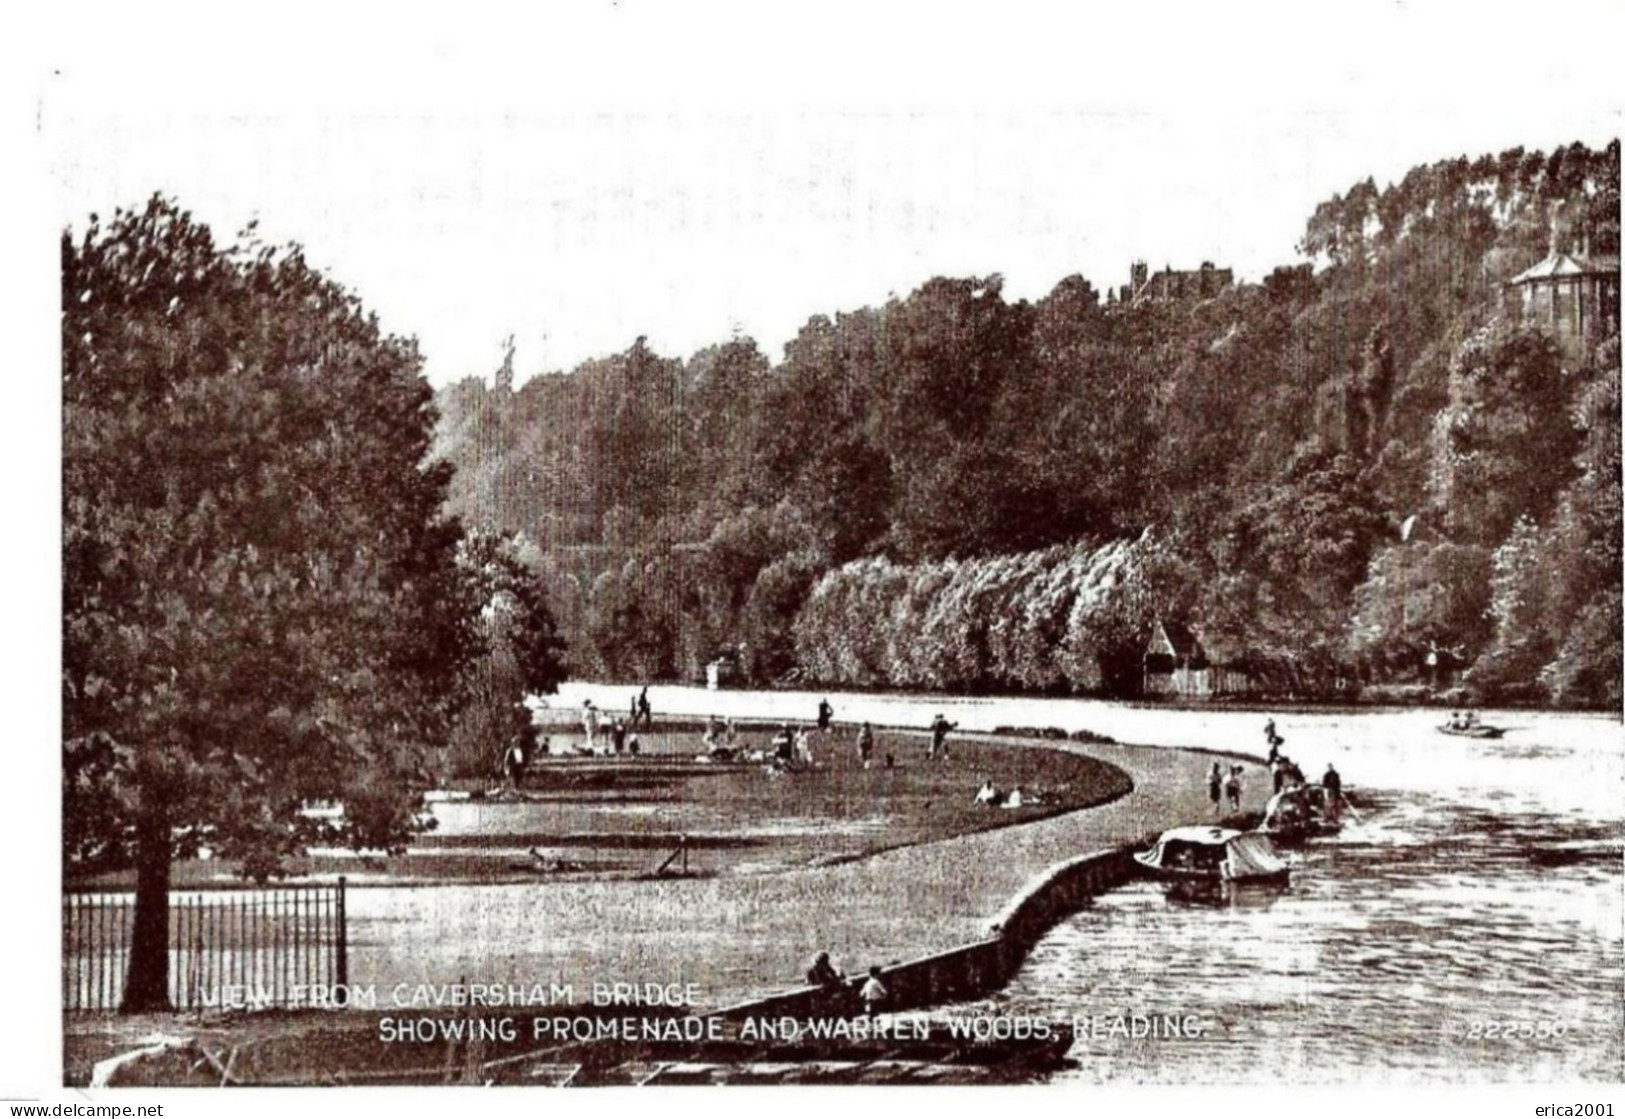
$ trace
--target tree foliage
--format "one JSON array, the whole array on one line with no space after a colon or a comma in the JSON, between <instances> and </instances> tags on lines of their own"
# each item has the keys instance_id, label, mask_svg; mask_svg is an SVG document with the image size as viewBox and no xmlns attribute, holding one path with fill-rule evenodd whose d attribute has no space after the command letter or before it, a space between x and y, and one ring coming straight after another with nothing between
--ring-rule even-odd
<instances>
[{"instance_id":1,"label":"tree foliage","mask_svg":"<svg viewBox=\"0 0 1625 1119\"><path fill-rule=\"evenodd\" d=\"M136 930L126 1007L145 1010L167 1001L166 907L169 859L207 847L261 877L310 841L396 848L415 826L419 792L443 741L455 680L469 640L452 566L458 529L442 516L449 467L424 467L435 419L414 344L384 334L354 297L310 267L300 252L243 240L225 247L175 204L158 199L62 241L64 710L65 856L71 867L138 867ZM301 809L324 799L343 801L342 820L315 820Z\"/></svg>"},{"instance_id":2,"label":"tree foliage","mask_svg":"<svg viewBox=\"0 0 1625 1119\"><path fill-rule=\"evenodd\" d=\"M1008 299L1000 276L933 278L878 305L811 317L775 363L740 338L679 361L632 350L504 393L473 381L446 390L439 452L459 469L451 506L474 523L535 538L564 629L585 672L696 676L706 658L731 648L759 681L793 670L873 685L1132 689L1132 670L1101 671L1101 648L1115 664L1127 639L1076 635L1065 657L1010 640L1009 602L1045 613L1075 593L1042 557L1054 550L1155 536L1133 581L1143 606L1088 623L1108 628L1160 613L1195 623L1267 687L1307 695L1349 683L1417 680L1435 644L1485 666L1469 678L1486 694L1558 702L1617 702L1586 668L1602 653L1572 628L1599 635L1617 587L1618 460L1603 461L1604 413L1617 416L1618 341L1580 368L1565 368L1550 339L1521 325L1504 283L1546 254L1553 212L1596 253L1618 253L1619 144L1439 160L1384 186L1368 178L1317 207L1304 226L1303 260L1196 300L1102 302L1092 283L1072 275L1036 302ZM859 633L826 650L808 638L804 623L845 616L849 601L919 616L921 646L881 652ZM1028 573L1019 589L954 583L955 566L1007 560ZM1511 570L1558 588L1529 610L1511 607ZM743 554L714 534L739 520L777 526ZM941 584L968 595L931 613L917 597ZM1402 543L1397 528L1415 515L1418 532Z\"/></svg>"}]
</instances>

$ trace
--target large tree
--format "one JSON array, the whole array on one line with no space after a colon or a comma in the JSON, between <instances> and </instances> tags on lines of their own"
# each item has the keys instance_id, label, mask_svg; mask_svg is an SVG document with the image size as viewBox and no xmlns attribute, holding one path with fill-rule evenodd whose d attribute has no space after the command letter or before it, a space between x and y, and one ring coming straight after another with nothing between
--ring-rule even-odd
<instances>
[{"instance_id":1,"label":"large tree","mask_svg":"<svg viewBox=\"0 0 1625 1119\"><path fill-rule=\"evenodd\" d=\"M528 696L554 693L565 676L564 650L540 577L521 557L526 543L519 537L502 537L486 532L472 532L462 542L457 559L469 615L476 618L477 653L465 664L460 701L451 736L450 767L457 776L488 776L495 771L508 747L517 743L529 750L534 729L525 701Z\"/></svg>"},{"instance_id":2,"label":"large tree","mask_svg":"<svg viewBox=\"0 0 1625 1119\"><path fill-rule=\"evenodd\" d=\"M168 1006L167 908L171 861L206 846L260 878L314 839L369 848L397 848L413 828L471 635L454 572L458 527L441 516L449 467L424 468L435 413L414 342L385 335L355 297L308 265L298 249L267 247L249 235L227 247L171 201L158 199L62 240L65 859L71 868L136 868L133 944L122 1009L135 1013ZM323 799L344 805L340 822L317 822L302 810Z\"/></svg>"}]
</instances>

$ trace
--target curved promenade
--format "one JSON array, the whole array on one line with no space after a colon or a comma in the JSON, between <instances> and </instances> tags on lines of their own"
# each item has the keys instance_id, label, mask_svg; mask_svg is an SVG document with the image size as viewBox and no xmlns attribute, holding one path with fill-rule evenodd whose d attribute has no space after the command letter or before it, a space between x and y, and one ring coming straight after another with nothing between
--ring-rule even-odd
<instances>
[{"instance_id":1,"label":"curved promenade","mask_svg":"<svg viewBox=\"0 0 1625 1119\"><path fill-rule=\"evenodd\" d=\"M1173 825L1211 818L1204 778L1211 755L1153 747L1045 742L1032 744L1079 751L1124 769L1134 781L1134 791L1115 802L1058 817L881 853L852 863L772 873L692 879L360 890L351 893L351 983L375 983L382 994L400 983L468 982L571 984L578 999L589 996L593 982L695 983L702 1007L720 1007L796 986L812 955L823 949L848 973L917 958L985 939L992 925L1038 873L1068 858L1116 847ZM1268 776L1256 765L1248 766L1243 809L1261 808ZM704 716L717 696L695 690L691 709L680 708L671 689L662 713ZM756 700L749 712L760 717L787 717L773 694L729 697ZM600 703L624 705L616 689L572 689L571 699L595 692Z\"/></svg>"}]
</instances>

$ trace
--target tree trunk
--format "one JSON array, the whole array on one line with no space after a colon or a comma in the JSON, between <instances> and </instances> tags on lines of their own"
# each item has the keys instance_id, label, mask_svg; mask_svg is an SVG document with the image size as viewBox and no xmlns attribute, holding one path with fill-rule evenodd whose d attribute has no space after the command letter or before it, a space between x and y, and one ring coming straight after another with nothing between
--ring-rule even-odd
<instances>
[{"instance_id":1,"label":"tree trunk","mask_svg":"<svg viewBox=\"0 0 1625 1119\"><path fill-rule=\"evenodd\" d=\"M137 876L132 941L120 1014L135 1014L171 1010L168 991L169 969L169 886L172 848L167 804L156 803L160 797L144 797L143 816L138 826L136 861Z\"/></svg>"}]
</instances>

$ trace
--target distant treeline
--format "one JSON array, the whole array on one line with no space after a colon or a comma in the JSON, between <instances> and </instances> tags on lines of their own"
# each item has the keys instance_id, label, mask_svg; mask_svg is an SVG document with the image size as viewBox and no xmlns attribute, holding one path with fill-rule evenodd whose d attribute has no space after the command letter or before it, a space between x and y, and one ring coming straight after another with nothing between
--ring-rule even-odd
<instances>
[{"instance_id":1,"label":"distant treeline","mask_svg":"<svg viewBox=\"0 0 1625 1119\"><path fill-rule=\"evenodd\" d=\"M1619 142L1597 152L1583 146L1436 162L1381 190L1370 179L1318 207L1305 228L1301 263L1201 300L1114 303L1076 275L1036 302L1006 300L998 276L934 280L882 306L811 318L775 365L744 337L679 360L655 354L641 338L624 353L516 384L511 356L492 383L473 377L441 391L438 454L455 467L450 507L473 525L523 537L581 675L694 679L714 656L735 650L745 679L770 682L797 668L805 680L871 686L1132 692L1151 619L1164 616L1199 629L1208 648L1278 689L1309 697L1338 687L1440 682L1436 665L1461 665L1463 685L1488 699L1617 706L1620 693L1619 339L1607 339L1577 364L1515 318L1504 282L1546 254L1553 208L1595 255L1619 253Z\"/></svg>"}]
</instances>

